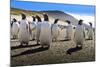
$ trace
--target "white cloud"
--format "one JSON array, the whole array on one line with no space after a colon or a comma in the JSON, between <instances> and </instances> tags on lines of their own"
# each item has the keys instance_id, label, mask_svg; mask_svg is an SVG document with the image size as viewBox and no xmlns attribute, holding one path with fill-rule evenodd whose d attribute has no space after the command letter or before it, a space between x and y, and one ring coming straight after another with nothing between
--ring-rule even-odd
<instances>
[{"instance_id":1,"label":"white cloud","mask_svg":"<svg viewBox=\"0 0 100 67\"><path fill-rule=\"evenodd\" d=\"M94 25L92 26L95 27L95 22L96 24L95 20L95 16L91 16L82 14L80 14L68 13L69 14L78 19L79 21L81 19L85 21L83 22L89 25L89 21L90 22Z\"/></svg>"}]
</instances>

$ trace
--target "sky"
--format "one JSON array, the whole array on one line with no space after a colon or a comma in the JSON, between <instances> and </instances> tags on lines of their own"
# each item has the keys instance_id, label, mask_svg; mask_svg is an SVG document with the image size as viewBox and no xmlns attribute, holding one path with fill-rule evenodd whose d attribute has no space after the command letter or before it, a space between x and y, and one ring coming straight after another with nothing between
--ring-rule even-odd
<instances>
[{"instance_id":1,"label":"sky","mask_svg":"<svg viewBox=\"0 0 100 67\"><path fill-rule=\"evenodd\" d=\"M93 26L94 28L95 26L95 6L93 5L80 5L76 4L78 5L74 4L63 4L59 3L61 4L53 3L39 2L35 2L31 1L33 2L25 1L21 1L11 0L11 8L17 8L27 10L35 11L39 11L54 10L59 10L71 15L78 19L83 19L84 21L84 23L89 24L88 22L92 22Z\"/></svg>"},{"instance_id":2,"label":"sky","mask_svg":"<svg viewBox=\"0 0 100 67\"><path fill-rule=\"evenodd\" d=\"M52 3L48 3L38 2L33 2L21 1L11 0L11 8L17 8L27 10L39 11L52 10L58 10L63 11L67 13L81 14L92 16L96 15L95 14L95 6L91 5L80 5L66 4L59 4L55 3L57 4Z\"/></svg>"},{"instance_id":3,"label":"sky","mask_svg":"<svg viewBox=\"0 0 100 67\"><path fill-rule=\"evenodd\" d=\"M77 4L90 5L96 5L96 0L18 0L21 1L29 1L33 2L31 1L43 2L56 3L62 3L66 4L70 3L71 4Z\"/></svg>"}]
</instances>

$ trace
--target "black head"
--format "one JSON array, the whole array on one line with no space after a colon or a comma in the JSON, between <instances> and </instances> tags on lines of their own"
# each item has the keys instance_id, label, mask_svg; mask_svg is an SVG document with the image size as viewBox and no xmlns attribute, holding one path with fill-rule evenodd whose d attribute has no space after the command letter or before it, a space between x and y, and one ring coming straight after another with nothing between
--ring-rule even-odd
<instances>
[{"instance_id":1,"label":"black head","mask_svg":"<svg viewBox=\"0 0 100 67\"><path fill-rule=\"evenodd\" d=\"M83 24L83 20L79 20L78 25L82 25Z\"/></svg>"},{"instance_id":2,"label":"black head","mask_svg":"<svg viewBox=\"0 0 100 67\"><path fill-rule=\"evenodd\" d=\"M13 17L13 22L17 22L18 21L14 18Z\"/></svg>"},{"instance_id":3,"label":"black head","mask_svg":"<svg viewBox=\"0 0 100 67\"><path fill-rule=\"evenodd\" d=\"M26 19L26 15L25 14L21 14L23 20Z\"/></svg>"},{"instance_id":4,"label":"black head","mask_svg":"<svg viewBox=\"0 0 100 67\"><path fill-rule=\"evenodd\" d=\"M33 15L32 17L33 21L36 21L35 17Z\"/></svg>"},{"instance_id":5,"label":"black head","mask_svg":"<svg viewBox=\"0 0 100 67\"><path fill-rule=\"evenodd\" d=\"M44 19L44 21L49 21L48 15L44 13L43 15Z\"/></svg>"},{"instance_id":6,"label":"black head","mask_svg":"<svg viewBox=\"0 0 100 67\"><path fill-rule=\"evenodd\" d=\"M42 22L40 17L39 17L37 14L35 18L37 18L38 22Z\"/></svg>"},{"instance_id":7,"label":"black head","mask_svg":"<svg viewBox=\"0 0 100 67\"><path fill-rule=\"evenodd\" d=\"M57 24L59 20L60 19L55 19L54 24Z\"/></svg>"},{"instance_id":8,"label":"black head","mask_svg":"<svg viewBox=\"0 0 100 67\"><path fill-rule=\"evenodd\" d=\"M65 21L69 24L70 24L72 23L68 20Z\"/></svg>"},{"instance_id":9,"label":"black head","mask_svg":"<svg viewBox=\"0 0 100 67\"><path fill-rule=\"evenodd\" d=\"M92 24L93 23L89 22L90 26L92 26Z\"/></svg>"}]
</instances>

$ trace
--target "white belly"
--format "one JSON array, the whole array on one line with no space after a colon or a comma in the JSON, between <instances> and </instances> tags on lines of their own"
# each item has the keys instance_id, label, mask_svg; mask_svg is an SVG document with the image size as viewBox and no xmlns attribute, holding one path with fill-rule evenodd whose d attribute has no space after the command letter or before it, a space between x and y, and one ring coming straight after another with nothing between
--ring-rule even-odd
<instances>
[{"instance_id":1,"label":"white belly","mask_svg":"<svg viewBox=\"0 0 100 67\"><path fill-rule=\"evenodd\" d=\"M67 28L66 34L69 39L72 39L73 35L73 31L72 27L68 27L70 28Z\"/></svg>"},{"instance_id":2,"label":"white belly","mask_svg":"<svg viewBox=\"0 0 100 67\"><path fill-rule=\"evenodd\" d=\"M23 27L25 26L23 25L20 26L19 35L19 40L20 42L25 41L23 42L28 42L30 38L29 27L28 29Z\"/></svg>"},{"instance_id":3,"label":"white belly","mask_svg":"<svg viewBox=\"0 0 100 67\"><path fill-rule=\"evenodd\" d=\"M85 39L84 36L83 30L76 30L74 35L74 39L76 43L82 43L83 44Z\"/></svg>"},{"instance_id":4,"label":"white belly","mask_svg":"<svg viewBox=\"0 0 100 67\"><path fill-rule=\"evenodd\" d=\"M88 33L88 36L93 37L93 30L91 28Z\"/></svg>"},{"instance_id":5,"label":"white belly","mask_svg":"<svg viewBox=\"0 0 100 67\"><path fill-rule=\"evenodd\" d=\"M35 39L36 35L36 24L31 23L30 25L31 33L31 39Z\"/></svg>"},{"instance_id":6,"label":"white belly","mask_svg":"<svg viewBox=\"0 0 100 67\"><path fill-rule=\"evenodd\" d=\"M39 22L36 27L36 39L39 40L40 36L40 32L41 26L41 22Z\"/></svg>"},{"instance_id":7,"label":"white belly","mask_svg":"<svg viewBox=\"0 0 100 67\"><path fill-rule=\"evenodd\" d=\"M43 44L49 44L49 46L52 40L51 37L51 27L48 23L46 24L47 23L41 25L40 40L40 43Z\"/></svg>"},{"instance_id":8,"label":"white belly","mask_svg":"<svg viewBox=\"0 0 100 67\"><path fill-rule=\"evenodd\" d=\"M35 29L31 31L31 38L34 39L35 39L36 35L36 29Z\"/></svg>"},{"instance_id":9,"label":"white belly","mask_svg":"<svg viewBox=\"0 0 100 67\"><path fill-rule=\"evenodd\" d=\"M14 23L13 24L13 25L11 29L12 36L13 35L18 35L19 25L20 24Z\"/></svg>"},{"instance_id":10,"label":"white belly","mask_svg":"<svg viewBox=\"0 0 100 67\"><path fill-rule=\"evenodd\" d=\"M59 28L57 27L53 27L52 30L52 36L53 38L57 38L59 35Z\"/></svg>"}]
</instances>

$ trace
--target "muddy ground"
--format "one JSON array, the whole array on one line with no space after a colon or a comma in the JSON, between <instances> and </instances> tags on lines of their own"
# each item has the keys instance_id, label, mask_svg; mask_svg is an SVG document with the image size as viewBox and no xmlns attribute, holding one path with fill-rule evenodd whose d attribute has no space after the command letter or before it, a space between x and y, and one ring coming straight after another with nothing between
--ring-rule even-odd
<instances>
[{"instance_id":1,"label":"muddy ground","mask_svg":"<svg viewBox=\"0 0 100 67\"><path fill-rule=\"evenodd\" d=\"M41 48L41 45L37 45L36 42L37 41L30 41L28 46L24 45L25 46L19 46L20 44L18 40L19 39L11 40L11 65L14 66L18 66L29 65L33 65L48 64L60 63L64 63L79 62L94 61L95 59L95 44L94 42L96 41L92 40L87 40L84 42L83 49L79 51L72 53L71 55L67 54L66 53L67 50L76 46L73 40L72 41L68 41L60 37L59 38L57 42L52 42L49 49L45 49Z\"/></svg>"}]
</instances>

